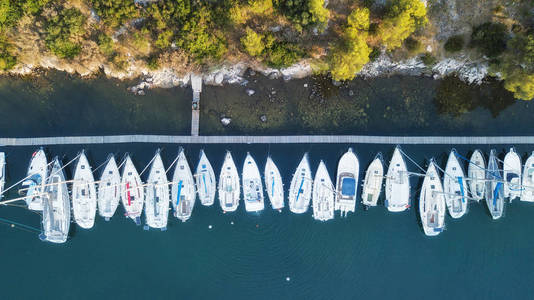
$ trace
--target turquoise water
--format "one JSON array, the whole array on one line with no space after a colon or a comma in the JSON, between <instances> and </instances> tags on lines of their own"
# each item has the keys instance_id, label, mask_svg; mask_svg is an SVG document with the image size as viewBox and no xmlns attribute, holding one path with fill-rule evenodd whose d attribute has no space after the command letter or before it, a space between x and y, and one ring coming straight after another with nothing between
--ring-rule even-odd
<instances>
[{"instance_id":1,"label":"turquoise water","mask_svg":"<svg viewBox=\"0 0 534 300\"><path fill-rule=\"evenodd\" d=\"M5 298L29 298L57 296L62 299L103 297L130 298L271 299L275 297L289 299L420 298L430 295L437 299L477 299L526 298L534 292L530 277L534 266L531 259L534 242L533 205L516 201L505 207L505 218L493 222L484 203L470 203L468 215L459 220L446 219L446 230L436 238L425 237L418 221L417 204L420 178L411 177L413 209L403 213L389 213L383 205L383 193L378 206L363 212L359 204L356 213L345 219L338 218L324 223L313 220L311 212L301 215L291 214L287 208L280 213L269 208L258 214L246 213L242 202L237 212L223 215L217 201L212 207L204 207L197 202L191 219L184 224L171 217L167 232L145 231L123 216L123 210L121 206L109 224L99 217L93 229L84 231L72 223L70 239L65 245L57 245L41 242L35 233L0 225L1 252L3 257L0 278ZM218 175L226 149L231 150L240 171L247 150L251 152L262 169L268 152L277 163L287 188L293 171L304 152L308 152L314 173L321 158L333 177L338 159L349 146L354 147L362 166L367 166L379 150L389 158L394 147L388 145L209 145L204 148ZM156 147L161 147L165 164L170 165L178 150L177 145L122 144L86 147L90 161L96 166L105 160L109 151L120 157L127 151L131 153L139 171L150 161ZM8 163L8 180L12 182L22 177L33 147L13 148L6 148ZM405 146L404 150L422 166L433 155L443 167L449 149L448 145L430 146ZM40 217L19 207L0 207L0 216L39 228ZM46 148L49 155L64 155L63 162L71 160L79 150L79 146L56 146ZM185 146L190 164L196 167L200 146ZM516 149L524 156L534 149L521 146ZM456 147L465 156L472 147ZM493 145L503 154L508 145ZM24 288L20 282L31 283L32 288ZM480 147L487 155L491 146ZM410 171L418 171L414 164L409 164ZM70 177L74 165L66 168Z\"/></svg>"},{"instance_id":2,"label":"turquoise water","mask_svg":"<svg viewBox=\"0 0 534 300\"><path fill-rule=\"evenodd\" d=\"M1 294L3 299L36 298L81 299L107 298L254 299L364 299L389 298L478 299L527 298L534 293L532 283L534 238L534 205L517 201L506 205L504 218L493 222L484 203L470 203L468 215L459 220L446 219L446 230L436 238L427 238L420 227L417 208L421 178L412 177L412 209L404 213L390 214L383 205L383 194L378 207L363 211L359 204L355 214L323 223L313 220L311 212L301 215L291 214L287 208L280 213L271 209L269 203L260 214L247 214L242 202L237 212L223 215L217 201L213 207L204 207L197 202L191 219L184 224L171 217L167 232L145 231L123 216L124 210L120 206L110 223L98 217L94 229L84 231L72 223L69 242L60 246L39 241L40 216L21 207L0 206L0 217L34 227L37 231L0 224ZM438 81L414 77L393 77L366 81L356 80L336 89L319 80L271 81L250 78L249 86L257 90L256 98L245 95L245 86L205 87L202 101L201 134L251 133L313 133L396 134L518 135L531 134L532 105L525 101L515 102L496 82L479 87L463 85L455 81ZM142 98L125 91L129 84L98 78L86 81L56 73L34 79L0 78L0 129L2 136L36 136L145 133L160 134L185 134L189 132L191 91L187 89L151 90ZM378 151L388 160L393 150L393 145L184 145L191 167L196 167L199 150L204 148L218 175L226 149L231 150L240 171L247 150L253 154L262 172L267 154L271 154L281 172L287 189L293 172L304 152L309 152L313 173L323 158L333 179L339 157L351 146L360 157L360 176ZM56 146L46 147L49 159L58 154L66 164L84 147L94 168L100 165L111 151L119 158L130 152L139 171L152 159L155 149L161 147L165 165L170 165L180 145L112 144ZM476 146L435 145L431 146L406 145L402 148L422 166L433 156L443 168L450 148L454 146L465 156ZM7 186L23 177L34 147L0 147L7 155ZM443 99L472 99L473 103L459 116L443 110ZM487 154L495 147L502 156L510 145L476 145ZM336 111L346 112L347 107L363 107L364 114L337 115ZM218 122L222 113L233 117L232 125L224 129ZM319 114L329 100L337 106L324 118ZM534 146L516 146L525 159ZM308 122L315 117L326 126L318 129ZM258 119L266 108L268 121L262 124ZM66 168L69 179L75 165ZM13 189L6 198L17 197ZM416 166L409 164L410 171L418 171ZM310 108L305 115L298 111ZM272 110L272 103L281 104Z\"/></svg>"}]
</instances>

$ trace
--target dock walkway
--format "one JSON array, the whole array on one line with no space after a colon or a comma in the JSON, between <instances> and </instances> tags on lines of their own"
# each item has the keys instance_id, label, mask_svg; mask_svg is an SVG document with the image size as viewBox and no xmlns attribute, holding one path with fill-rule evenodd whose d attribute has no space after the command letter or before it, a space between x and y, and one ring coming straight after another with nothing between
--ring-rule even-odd
<instances>
[{"instance_id":1,"label":"dock walkway","mask_svg":"<svg viewBox=\"0 0 534 300\"><path fill-rule=\"evenodd\" d=\"M306 135L284 136L189 136L159 135L113 135L111 136L82 136L48 137L8 138L0 138L0 145L5 146L33 146L79 144L104 144L127 143L159 143L182 144L303 144L323 143L366 144L445 144L449 145L470 144L534 144L534 136L376 136L354 135Z\"/></svg>"}]
</instances>

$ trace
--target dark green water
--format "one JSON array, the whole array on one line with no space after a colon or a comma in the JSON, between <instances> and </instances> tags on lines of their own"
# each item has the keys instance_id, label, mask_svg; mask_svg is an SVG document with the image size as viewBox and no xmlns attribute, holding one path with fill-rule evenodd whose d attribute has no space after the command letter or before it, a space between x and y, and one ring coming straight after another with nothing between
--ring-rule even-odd
<instances>
[{"instance_id":1,"label":"dark green water","mask_svg":"<svg viewBox=\"0 0 534 300\"><path fill-rule=\"evenodd\" d=\"M431 297L435 299L529 299L534 292L531 280L534 268L534 205L517 201L506 205L504 219L492 221L484 203L470 203L468 215L459 220L446 219L446 230L437 238L427 238L420 228L417 209L420 178L411 177L413 209L403 213L389 213L383 205L383 194L378 207L363 211L359 205L355 214L324 223L312 220L311 213L296 215L286 209L281 213L271 210L269 204L261 214L247 214L242 203L236 213L223 214L217 202L211 207L196 205L191 219L184 224L171 217L167 232L144 231L122 216L122 206L109 224L98 217L94 229L83 230L72 224L71 237L65 245L57 245L41 242L35 233L0 224L2 299L32 298L89 299L99 298L262 299L364 299L389 298L417 299ZM56 74L49 83L49 91L42 97L33 89L46 85L15 79L0 83L0 130L7 136L136 133L184 134L189 131L189 90L179 89L150 91L146 97L133 97L125 91L127 85L98 79L86 82ZM415 116L391 122L396 126L381 125L386 134L409 132L416 134L432 133L529 134L531 109L527 102L511 103L494 118L490 110L480 106L457 118L473 117L461 126L450 128L444 120L456 118L438 114L432 96L440 82L398 77L367 82L367 89L392 89L390 97L379 101L395 101L415 92L406 86L428 93L417 97L429 105L419 108L438 122L436 126L411 123ZM262 169L269 152L280 169L287 188L294 169L304 152L309 152L313 173L323 158L333 178L337 161L347 147L352 146L360 158L361 174L379 150L389 159L394 146L384 145L226 145L184 145L191 166L196 167L199 149L204 148L218 175L226 149L231 150L240 171L247 150L251 152ZM102 163L111 151L120 157L126 152L133 153L134 162L140 171L149 162L156 148L162 147L165 165L171 164L179 145L117 144L88 146L78 145L46 147L49 157L60 155L66 163L83 147L94 167ZM8 186L24 176L33 147L0 147L7 155ZM443 167L448 152L453 145L411 146L402 147L421 166L434 156ZM0 207L0 217L16 221L36 228L40 228L40 216L19 207ZM240 85L226 89L206 87L203 102L213 92L221 103L245 91ZM298 93L303 81L294 81L283 86L279 83L264 83ZM490 85L479 88L468 88L471 94L479 97L499 87ZM486 154L495 147L502 155L509 145L478 145ZM516 146L524 159L534 148L530 146ZM454 146L464 156L476 147ZM362 127L358 133L379 133L376 128ZM285 132L294 127L284 125L278 129ZM67 177L72 176L72 165L67 168ZM226 128L223 132L240 131L235 128ZM409 164L410 171L418 171L414 165ZM262 132L273 133L275 129L268 128ZM13 190L6 197L16 197Z\"/></svg>"}]
</instances>

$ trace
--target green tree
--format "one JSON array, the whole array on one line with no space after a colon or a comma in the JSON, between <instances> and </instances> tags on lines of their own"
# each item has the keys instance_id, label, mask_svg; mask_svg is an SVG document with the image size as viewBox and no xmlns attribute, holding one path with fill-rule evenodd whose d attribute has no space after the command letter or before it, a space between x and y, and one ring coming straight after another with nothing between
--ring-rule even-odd
<instances>
[{"instance_id":1,"label":"green tree","mask_svg":"<svg viewBox=\"0 0 534 300\"><path fill-rule=\"evenodd\" d=\"M453 53L458 52L462 50L464 45L464 39L462 35L454 35L449 38L444 45L444 49L448 52Z\"/></svg>"},{"instance_id":2,"label":"green tree","mask_svg":"<svg viewBox=\"0 0 534 300\"><path fill-rule=\"evenodd\" d=\"M254 56L259 56L263 51L264 50L265 46L262 41L262 36L250 28L248 26L246 30L246 35L241 38L241 43L245 49L245 50L249 55Z\"/></svg>"},{"instance_id":3,"label":"green tree","mask_svg":"<svg viewBox=\"0 0 534 300\"><path fill-rule=\"evenodd\" d=\"M293 22L296 24L298 29L308 27L312 25L319 25L320 29L324 29L329 16L329 11L324 7L325 1L323 0L275 0L275 4L279 12L288 17Z\"/></svg>"},{"instance_id":4,"label":"green tree","mask_svg":"<svg viewBox=\"0 0 534 300\"><path fill-rule=\"evenodd\" d=\"M6 71L7 70L12 69L15 65L17 61L15 56L11 54L11 46L8 41L5 35L4 34L0 34L0 70Z\"/></svg>"},{"instance_id":5,"label":"green tree","mask_svg":"<svg viewBox=\"0 0 534 300\"><path fill-rule=\"evenodd\" d=\"M389 51L401 46L403 41L411 35L417 28L425 25L428 21L426 17L427 10L423 2L419 0L394 0L389 4L385 18L379 26L378 33L383 43Z\"/></svg>"},{"instance_id":6,"label":"green tree","mask_svg":"<svg viewBox=\"0 0 534 300\"><path fill-rule=\"evenodd\" d=\"M506 46L508 38L508 32L505 25L500 23L484 23L474 29L472 34L471 41L471 45L477 48L485 55L490 58L495 58L500 55L506 50Z\"/></svg>"},{"instance_id":7,"label":"green tree","mask_svg":"<svg viewBox=\"0 0 534 300\"><path fill-rule=\"evenodd\" d=\"M174 35L173 31L171 30L166 30L159 34L156 41L155 42L155 46L161 49L165 49L170 47L171 43L171 40Z\"/></svg>"},{"instance_id":8,"label":"green tree","mask_svg":"<svg viewBox=\"0 0 534 300\"><path fill-rule=\"evenodd\" d=\"M101 33L98 37L98 43L100 50L104 55L109 56L113 55L114 51L114 43L112 39L108 35Z\"/></svg>"},{"instance_id":9,"label":"green tree","mask_svg":"<svg viewBox=\"0 0 534 300\"><path fill-rule=\"evenodd\" d=\"M511 74L506 74L504 83L504 87L509 91L513 93L515 98L525 100L530 100L534 98L534 74L530 74L526 72L521 70L517 70L517 71Z\"/></svg>"},{"instance_id":10,"label":"green tree","mask_svg":"<svg viewBox=\"0 0 534 300\"><path fill-rule=\"evenodd\" d=\"M57 15L47 20L45 28L46 32L45 42L48 49L52 51L56 55L61 58L71 59L79 54L81 50L81 46L77 40L84 32L85 16L76 8L62 9Z\"/></svg>"},{"instance_id":11,"label":"green tree","mask_svg":"<svg viewBox=\"0 0 534 300\"><path fill-rule=\"evenodd\" d=\"M17 1L9 0L0 0L0 30L5 30L15 25L21 17L22 13L19 6Z\"/></svg>"},{"instance_id":12,"label":"green tree","mask_svg":"<svg viewBox=\"0 0 534 300\"><path fill-rule=\"evenodd\" d=\"M98 15L101 17L105 24L113 28L118 27L122 25L127 21L140 16L139 12L135 6L135 1L131 0L90 0L90 1Z\"/></svg>"}]
</instances>

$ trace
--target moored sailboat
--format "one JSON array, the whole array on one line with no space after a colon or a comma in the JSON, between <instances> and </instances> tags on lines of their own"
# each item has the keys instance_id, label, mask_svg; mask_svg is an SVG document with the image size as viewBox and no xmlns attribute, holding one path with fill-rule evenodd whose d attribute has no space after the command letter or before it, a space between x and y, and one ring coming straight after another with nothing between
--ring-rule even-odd
<instances>
[{"instance_id":1,"label":"moored sailboat","mask_svg":"<svg viewBox=\"0 0 534 300\"><path fill-rule=\"evenodd\" d=\"M98 186L98 195L97 199L99 215L107 221L113 216L117 208L120 201L121 179L114 155L110 154L107 161L106 165L101 175L100 180Z\"/></svg>"},{"instance_id":2,"label":"moored sailboat","mask_svg":"<svg viewBox=\"0 0 534 300\"><path fill-rule=\"evenodd\" d=\"M321 160L316 173L313 184L313 216L316 220L325 221L329 220L334 218L334 193L335 193L332 182L328 173L326 166L322 160Z\"/></svg>"},{"instance_id":3,"label":"moored sailboat","mask_svg":"<svg viewBox=\"0 0 534 300\"><path fill-rule=\"evenodd\" d=\"M379 152L368 168L364 180L362 191L362 204L365 206L376 206L381 192L384 174L383 165L381 155Z\"/></svg>"},{"instance_id":4,"label":"moored sailboat","mask_svg":"<svg viewBox=\"0 0 534 300\"><path fill-rule=\"evenodd\" d=\"M197 167L195 176L197 189L198 193L199 199L202 205L207 206L213 205L215 197L216 189L216 181L214 171L206 155L202 149L200 152L200 159Z\"/></svg>"},{"instance_id":5,"label":"moored sailboat","mask_svg":"<svg viewBox=\"0 0 534 300\"><path fill-rule=\"evenodd\" d=\"M420 216L424 232L428 236L436 236L444 229L445 209L445 202L443 188L433 159L432 159L427 169L421 189L419 203L419 208Z\"/></svg>"},{"instance_id":6,"label":"moored sailboat","mask_svg":"<svg viewBox=\"0 0 534 300\"><path fill-rule=\"evenodd\" d=\"M483 200L485 193L486 183L485 179L486 175L486 164L483 155L481 151L477 149L473 152L469 161L468 172L468 177L469 179L468 184L471 197L477 201Z\"/></svg>"},{"instance_id":7,"label":"moored sailboat","mask_svg":"<svg viewBox=\"0 0 534 300\"><path fill-rule=\"evenodd\" d=\"M144 188L139 175L129 155L127 155L124 164L121 182L121 200L126 212L125 215L135 221L137 225L141 224L140 216L142 214L144 202Z\"/></svg>"},{"instance_id":8,"label":"moored sailboat","mask_svg":"<svg viewBox=\"0 0 534 300\"><path fill-rule=\"evenodd\" d=\"M47 180L45 191L41 195L43 200L42 203L43 210L42 217L42 226L43 230L39 237L42 240L54 243L63 243L67 241L71 219L71 214L69 194L62 166L57 156L53 160L50 175Z\"/></svg>"},{"instance_id":9,"label":"moored sailboat","mask_svg":"<svg viewBox=\"0 0 534 300\"><path fill-rule=\"evenodd\" d=\"M43 198L42 194L45 189L45 185L47 180L48 170L48 165L46 155L43 149L41 148L32 154L32 157L27 172L27 178L22 182L22 186L20 194L25 196L28 209L37 211L41 211L43 208L42 202Z\"/></svg>"},{"instance_id":10,"label":"moored sailboat","mask_svg":"<svg viewBox=\"0 0 534 300\"><path fill-rule=\"evenodd\" d=\"M504 208L504 194L503 181L500 170L498 164L495 150L491 149L490 155L488 163L488 167L486 173L486 202L490 213L493 219L498 219L502 216Z\"/></svg>"},{"instance_id":11,"label":"moored sailboat","mask_svg":"<svg viewBox=\"0 0 534 300\"><path fill-rule=\"evenodd\" d=\"M467 196L465 175L463 169L458 160L456 150L452 149L449 155L445 170L443 181L443 187L446 203L449 213L452 218L461 218L467 211Z\"/></svg>"},{"instance_id":12,"label":"moored sailboat","mask_svg":"<svg viewBox=\"0 0 534 300\"><path fill-rule=\"evenodd\" d=\"M309 164L308 158L308 154L305 153L298 166L292 178L292 179L289 191L289 208L293 213L300 214L305 213L308 209L311 198L313 181Z\"/></svg>"},{"instance_id":13,"label":"moored sailboat","mask_svg":"<svg viewBox=\"0 0 534 300\"><path fill-rule=\"evenodd\" d=\"M271 203L273 209L281 210L284 206L284 191L282 178L280 173L276 165L269 155L266 162L264 176L267 193Z\"/></svg>"},{"instance_id":14,"label":"moored sailboat","mask_svg":"<svg viewBox=\"0 0 534 300\"><path fill-rule=\"evenodd\" d=\"M195 185L192 173L190 168L183 148L181 148L179 152L174 173L173 175L171 193L171 199L174 210L174 216L184 222L190 218L193 210L196 198L195 189Z\"/></svg>"},{"instance_id":15,"label":"moored sailboat","mask_svg":"<svg viewBox=\"0 0 534 300\"><path fill-rule=\"evenodd\" d=\"M239 204L240 198L240 189L239 176L234 162L230 151L227 151L223 165L221 169L218 186L218 192L221 209L225 212L232 212L237 210Z\"/></svg>"},{"instance_id":16,"label":"moored sailboat","mask_svg":"<svg viewBox=\"0 0 534 300\"><path fill-rule=\"evenodd\" d=\"M169 187L165 170L160 154L160 150L158 149L152 162L147 180L145 194L145 210L146 224L148 227L160 229L164 231L167 227L170 196L169 191Z\"/></svg>"},{"instance_id":17,"label":"moored sailboat","mask_svg":"<svg viewBox=\"0 0 534 300\"><path fill-rule=\"evenodd\" d=\"M242 176L243 194L246 212L255 212L260 211L264 209L264 201L263 188L260 173L256 163L251 155L248 152L243 165Z\"/></svg>"},{"instance_id":18,"label":"moored sailboat","mask_svg":"<svg viewBox=\"0 0 534 300\"><path fill-rule=\"evenodd\" d=\"M404 211L410 207L410 188L409 177L406 164L398 146L397 146L394 151L392 158L389 165L386 180L386 206L389 211L394 212L400 212Z\"/></svg>"},{"instance_id":19,"label":"moored sailboat","mask_svg":"<svg viewBox=\"0 0 534 300\"><path fill-rule=\"evenodd\" d=\"M342 217L347 215L348 212L353 212L355 211L359 174L359 162L357 157L350 147L347 152L340 158L338 165L336 181L336 186L334 208L335 210L339 210Z\"/></svg>"},{"instance_id":20,"label":"moored sailboat","mask_svg":"<svg viewBox=\"0 0 534 300\"><path fill-rule=\"evenodd\" d=\"M75 169L72 187L72 201L73 215L74 219L79 226L85 229L93 228L95 219L97 203L97 197L93 174L90 166L84 151L82 151L79 155L78 161Z\"/></svg>"},{"instance_id":21,"label":"moored sailboat","mask_svg":"<svg viewBox=\"0 0 534 300\"><path fill-rule=\"evenodd\" d=\"M510 203L512 200L521 196L522 187L521 176L521 159L513 147L512 147L506 155L505 155L503 163L504 194L504 197L509 199Z\"/></svg>"}]
</instances>

